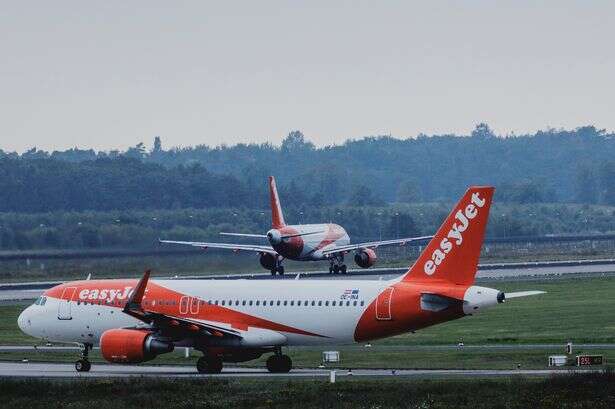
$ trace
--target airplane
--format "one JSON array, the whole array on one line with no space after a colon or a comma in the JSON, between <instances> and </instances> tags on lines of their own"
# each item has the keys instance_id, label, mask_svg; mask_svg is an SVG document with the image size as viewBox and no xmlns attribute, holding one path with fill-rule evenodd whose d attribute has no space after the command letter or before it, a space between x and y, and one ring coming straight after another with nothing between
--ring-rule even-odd
<instances>
[{"instance_id":1,"label":"airplane","mask_svg":"<svg viewBox=\"0 0 615 409\"><path fill-rule=\"evenodd\" d=\"M271 275L284 274L283 259L302 261L318 261L329 260L329 273L347 273L347 267L344 263L344 255L354 250L354 261L360 268L368 268L374 265L377 260L376 247L391 245L405 245L406 243L430 239L433 236L426 236L375 241L351 244L349 236L343 227L332 223L322 224L288 225L285 222L276 186L275 177L269 176L269 185L272 220L271 229L265 234L251 234L222 232L221 235L267 239L270 245L218 243L212 242L198 242L167 240L158 240L162 244L169 244L186 245L205 249L210 248L229 249L235 251L248 251L258 253L261 266L270 271Z\"/></svg>"},{"instance_id":2,"label":"airplane","mask_svg":"<svg viewBox=\"0 0 615 409\"><path fill-rule=\"evenodd\" d=\"M39 299L20 314L18 324L23 333L46 340L83 345L81 356L74 366L77 371L90 371L88 351L99 344L103 358L112 363L136 364L173 351L175 347L190 347L203 353L195 365L199 373L220 374L224 362L242 362L256 359L266 353L273 353L266 361L267 370L274 373L287 373L293 368L291 358L281 352L283 347L298 346L362 343L409 332L477 313L510 299L543 293L539 291L526 291L507 294L498 290L474 285L476 271L494 190L490 187L470 187L453 209L426 248L405 274L390 280L168 280L152 280L147 270L140 279L83 280L65 283L45 291Z\"/></svg>"}]
</instances>

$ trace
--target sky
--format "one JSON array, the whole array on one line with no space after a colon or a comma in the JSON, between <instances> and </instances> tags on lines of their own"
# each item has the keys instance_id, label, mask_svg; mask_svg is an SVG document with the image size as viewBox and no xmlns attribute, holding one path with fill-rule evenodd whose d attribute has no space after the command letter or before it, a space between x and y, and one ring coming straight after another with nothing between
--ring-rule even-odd
<instances>
[{"instance_id":1,"label":"sky","mask_svg":"<svg viewBox=\"0 0 615 409\"><path fill-rule=\"evenodd\" d=\"M278 144L290 130L300 129L308 139L321 146L370 135L415 136L419 134L469 133L478 122L486 122L499 134L534 132L548 127L569 129L588 124L615 131L615 1L317 1L251 1L241 2L175 1L0 1L0 150L21 152L32 147L53 151L76 147L100 150L125 149L142 141L150 148L155 135L161 136L164 147L269 142Z\"/></svg>"}]
</instances>

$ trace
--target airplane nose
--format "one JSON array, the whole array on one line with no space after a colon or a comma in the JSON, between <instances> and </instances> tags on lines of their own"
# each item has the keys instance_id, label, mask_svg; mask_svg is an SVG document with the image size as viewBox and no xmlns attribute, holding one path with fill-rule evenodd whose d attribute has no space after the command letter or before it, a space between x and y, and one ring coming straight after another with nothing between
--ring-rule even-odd
<instances>
[{"instance_id":1,"label":"airplane nose","mask_svg":"<svg viewBox=\"0 0 615 409\"><path fill-rule=\"evenodd\" d=\"M31 326L31 321L30 321L28 309L25 309L19 316L17 322L19 327L21 331L29 335L30 335L29 331Z\"/></svg>"}]
</instances>

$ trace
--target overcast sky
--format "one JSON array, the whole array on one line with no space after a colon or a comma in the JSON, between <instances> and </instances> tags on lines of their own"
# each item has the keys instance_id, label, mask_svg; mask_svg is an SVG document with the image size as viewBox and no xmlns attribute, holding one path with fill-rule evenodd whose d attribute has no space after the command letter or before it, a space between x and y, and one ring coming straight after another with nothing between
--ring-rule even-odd
<instances>
[{"instance_id":1,"label":"overcast sky","mask_svg":"<svg viewBox=\"0 0 615 409\"><path fill-rule=\"evenodd\" d=\"M587 124L615 130L615 2L581 1L402 1L374 2L297 1L195 2L169 1L0 1L0 149L22 151L33 146L48 150L69 148L124 149L141 141L150 146L155 135L162 136L164 147L245 142L279 142L290 130L299 129L318 145L343 142L346 138L389 133L403 137L424 133L469 133L477 122L486 121L499 133L523 133L551 127L572 128Z\"/></svg>"}]
</instances>

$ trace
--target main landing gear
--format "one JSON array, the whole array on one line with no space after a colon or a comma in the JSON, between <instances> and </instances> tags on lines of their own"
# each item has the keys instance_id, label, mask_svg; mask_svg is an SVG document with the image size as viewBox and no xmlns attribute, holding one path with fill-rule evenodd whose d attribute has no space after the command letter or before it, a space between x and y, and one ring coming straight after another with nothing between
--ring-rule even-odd
<instances>
[{"instance_id":1,"label":"main landing gear","mask_svg":"<svg viewBox=\"0 0 615 409\"><path fill-rule=\"evenodd\" d=\"M333 258L330 261L329 273L332 274L337 274L341 273L343 274L347 274L347 267L344 263L343 255L339 257Z\"/></svg>"},{"instance_id":2,"label":"main landing gear","mask_svg":"<svg viewBox=\"0 0 615 409\"><path fill-rule=\"evenodd\" d=\"M81 353L81 358L75 362L75 367L76 371L81 372L86 372L90 371L91 367L91 363L89 362L88 357L89 350L93 349L92 348L92 344L84 344Z\"/></svg>"},{"instance_id":3,"label":"main landing gear","mask_svg":"<svg viewBox=\"0 0 615 409\"><path fill-rule=\"evenodd\" d=\"M274 373L288 373L292 368L292 361L290 357L281 353L281 349L278 349L274 354L268 358L266 362L266 366L269 372Z\"/></svg>"},{"instance_id":4,"label":"main landing gear","mask_svg":"<svg viewBox=\"0 0 615 409\"><path fill-rule=\"evenodd\" d=\"M218 374L222 372L223 364L222 360L219 356L215 355L210 355L206 354L198 359L196 365L197 369L199 373L208 374Z\"/></svg>"},{"instance_id":5,"label":"main landing gear","mask_svg":"<svg viewBox=\"0 0 615 409\"><path fill-rule=\"evenodd\" d=\"M277 260L275 265L270 271L272 276L275 276L277 272L280 275L284 275L285 269L284 271L284 267L282 264L281 260Z\"/></svg>"}]
</instances>

